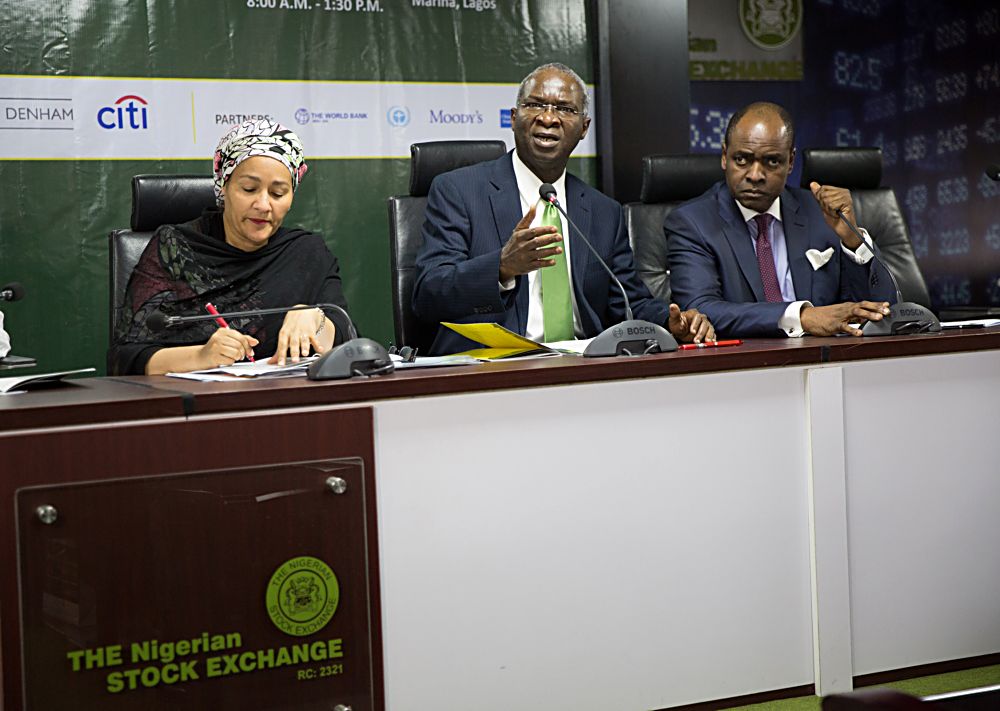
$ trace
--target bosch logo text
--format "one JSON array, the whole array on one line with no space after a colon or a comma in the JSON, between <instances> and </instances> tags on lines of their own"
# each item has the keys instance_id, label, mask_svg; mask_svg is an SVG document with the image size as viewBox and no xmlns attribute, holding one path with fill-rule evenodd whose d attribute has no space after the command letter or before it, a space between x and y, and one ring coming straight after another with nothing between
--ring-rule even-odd
<instances>
[{"instance_id":1,"label":"bosch logo text","mask_svg":"<svg viewBox=\"0 0 1000 711\"><path fill-rule=\"evenodd\" d=\"M124 95L115 101L113 105L101 108L97 114L97 122L103 128L109 130L120 129L143 130L148 128L148 102L137 95Z\"/></svg>"}]
</instances>

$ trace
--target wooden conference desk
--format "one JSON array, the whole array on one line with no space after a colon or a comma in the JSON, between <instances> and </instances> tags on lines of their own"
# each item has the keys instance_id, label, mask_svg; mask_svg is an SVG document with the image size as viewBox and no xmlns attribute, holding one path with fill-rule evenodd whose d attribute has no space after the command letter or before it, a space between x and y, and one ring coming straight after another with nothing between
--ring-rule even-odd
<instances>
[{"instance_id":1,"label":"wooden conference desk","mask_svg":"<svg viewBox=\"0 0 1000 711\"><path fill-rule=\"evenodd\" d=\"M321 460L360 462L357 482L366 494L352 525L368 532L367 561L353 581L367 582L369 626L349 633L371 644L346 648L344 666L358 673L337 688L358 709L652 709L789 688L826 693L849 688L855 676L1000 652L1000 516L1000 477L991 445L1000 424L1000 329L889 339L811 339L750 342L741 347L615 360L551 359L399 373L377 379L328 382L198 383L160 377L78 380L72 387L0 399L0 571L4 708L21 706L20 587L44 586L53 576L53 544L34 559L17 548L43 528L24 505L15 519L15 498L74 483ZM160 708L210 698L217 708L238 708L235 680L203 680L109 697L100 671L28 673L29 699L46 678L68 676L76 694L103 694L109 708ZM258 709L296 698L300 708L329 708L308 691L325 680L296 681L293 668L247 674ZM69 629L65 600L47 590L46 606L24 629L48 630L37 639L75 641L85 624ZM225 588L224 581L194 564L182 568L193 590ZM283 541L321 533L337 516L313 530L289 528ZM248 650L294 640L271 628L275 642L243 642ZM134 559L124 544L106 555L109 577L119 555ZM113 627L115 640L134 641L141 630ZM140 590L128 589L113 604L127 605ZM227 631L226 624L204 622L207 631ZM156 629L162 641L185 636Z\"/></svg>"}]
</instances>

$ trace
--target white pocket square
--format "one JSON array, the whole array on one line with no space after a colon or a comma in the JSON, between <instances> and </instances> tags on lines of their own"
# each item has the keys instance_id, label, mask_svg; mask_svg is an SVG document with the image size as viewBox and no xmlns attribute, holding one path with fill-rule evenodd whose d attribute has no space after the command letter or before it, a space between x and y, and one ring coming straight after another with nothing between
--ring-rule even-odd
<instances>
[{"instance_id":1,"label":"white pocket square","mask_svg":"<svg viewBox=\"0 0 1000 711\"><path fill-rule=\"evenodd\" d=\"M830 247L821 252L815 249L808 249L805 254L814 271L819 269L825 265L832 257L834 253L834 247Z\"/></svg>"}]
</instances>

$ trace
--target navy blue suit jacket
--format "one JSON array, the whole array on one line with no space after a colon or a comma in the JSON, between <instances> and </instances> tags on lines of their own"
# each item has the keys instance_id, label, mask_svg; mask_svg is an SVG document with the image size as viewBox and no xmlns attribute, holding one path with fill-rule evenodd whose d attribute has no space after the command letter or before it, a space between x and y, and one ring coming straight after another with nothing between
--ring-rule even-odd
<instances>
[{"instance_id":1,"label":"navy blue suit jacket","mask_svg":"<svg viewBox=\"0 0 1000 711\"><path fill-rule=\"evenodd\" d=\"M430 188L423 232L423 243L417 257L413 309L421 319L431 322L495 322L523 336L526 332L529 300L527 275L518 275L514 289L502 294L498 283L501 250L523 215L510 153L498 159L436 176ZM634 317L666 326L669 306L653 298L635 273L621 205L568 173L565 181L570 218L590 240L627 290ZM564 224L563 239L573 240L570 254L572 282L584 336L591 337L626 318L623 298L617 286L583 242ZM448 329L440 326L431 350L435 353L453 353L479 346Z\"/></svg>"},{"instance_id":2,"label":"navy blue suit jacket","mask_svg":"<svg viewBox=\"0 0 1000 711\"><path fill-rule=\"evenodd\" d=\"M785 336L777 323L788 307L788 302L770 303L766 301L753 244L742 215L726 184L719 182L702 195L678 207L667 216L664 225L668 247L672 296L683 309L696 308L708 316L719 334L726 337ZM790 270L797 300L807 300L816 306L863 300L895 302L895 291L890 276L878 259L861 266L842 253L840 237L827 225L818 203L808 190L786 187L781 196L781 210ZM810 249L824 250L834 247L833 257L815 272L804 253Z\"/></svg>"}]
</instances>

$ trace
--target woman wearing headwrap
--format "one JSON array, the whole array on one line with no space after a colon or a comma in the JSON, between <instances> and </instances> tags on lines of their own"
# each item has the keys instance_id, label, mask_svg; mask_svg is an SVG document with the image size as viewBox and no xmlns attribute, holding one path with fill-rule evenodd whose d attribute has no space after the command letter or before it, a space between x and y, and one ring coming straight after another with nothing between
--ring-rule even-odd
<instances>
[{"instance_id":1,"label":"woman wearing headwrap","mask_svg":"<svg viewBox=\"0 0 1000 711\"><path fill-rule=\"evenodd\" d=\"M285 127L265 119L245 122L231 129L220 141L214 157L215 194L220 209L206 211L200 218L184 224L161 226L154 234L131 275L122 312L116 317L115 340L109 355L110 370L117 374L157 374L189 371L231 364L242 359L270 357L272 363L284 364L287 357L295 361L311 352L323 353L343 337L320 309L308 309L270 316L230 319L226 329L209 320L151 333L145 320L157 310L168 316L187 316L205 313L206 303L212 303L221 313L316 303L334 303L346 309L337 262L319 234L282 226L298 185L307 168L298 136Z\"/></svg>"}]
</instances>

